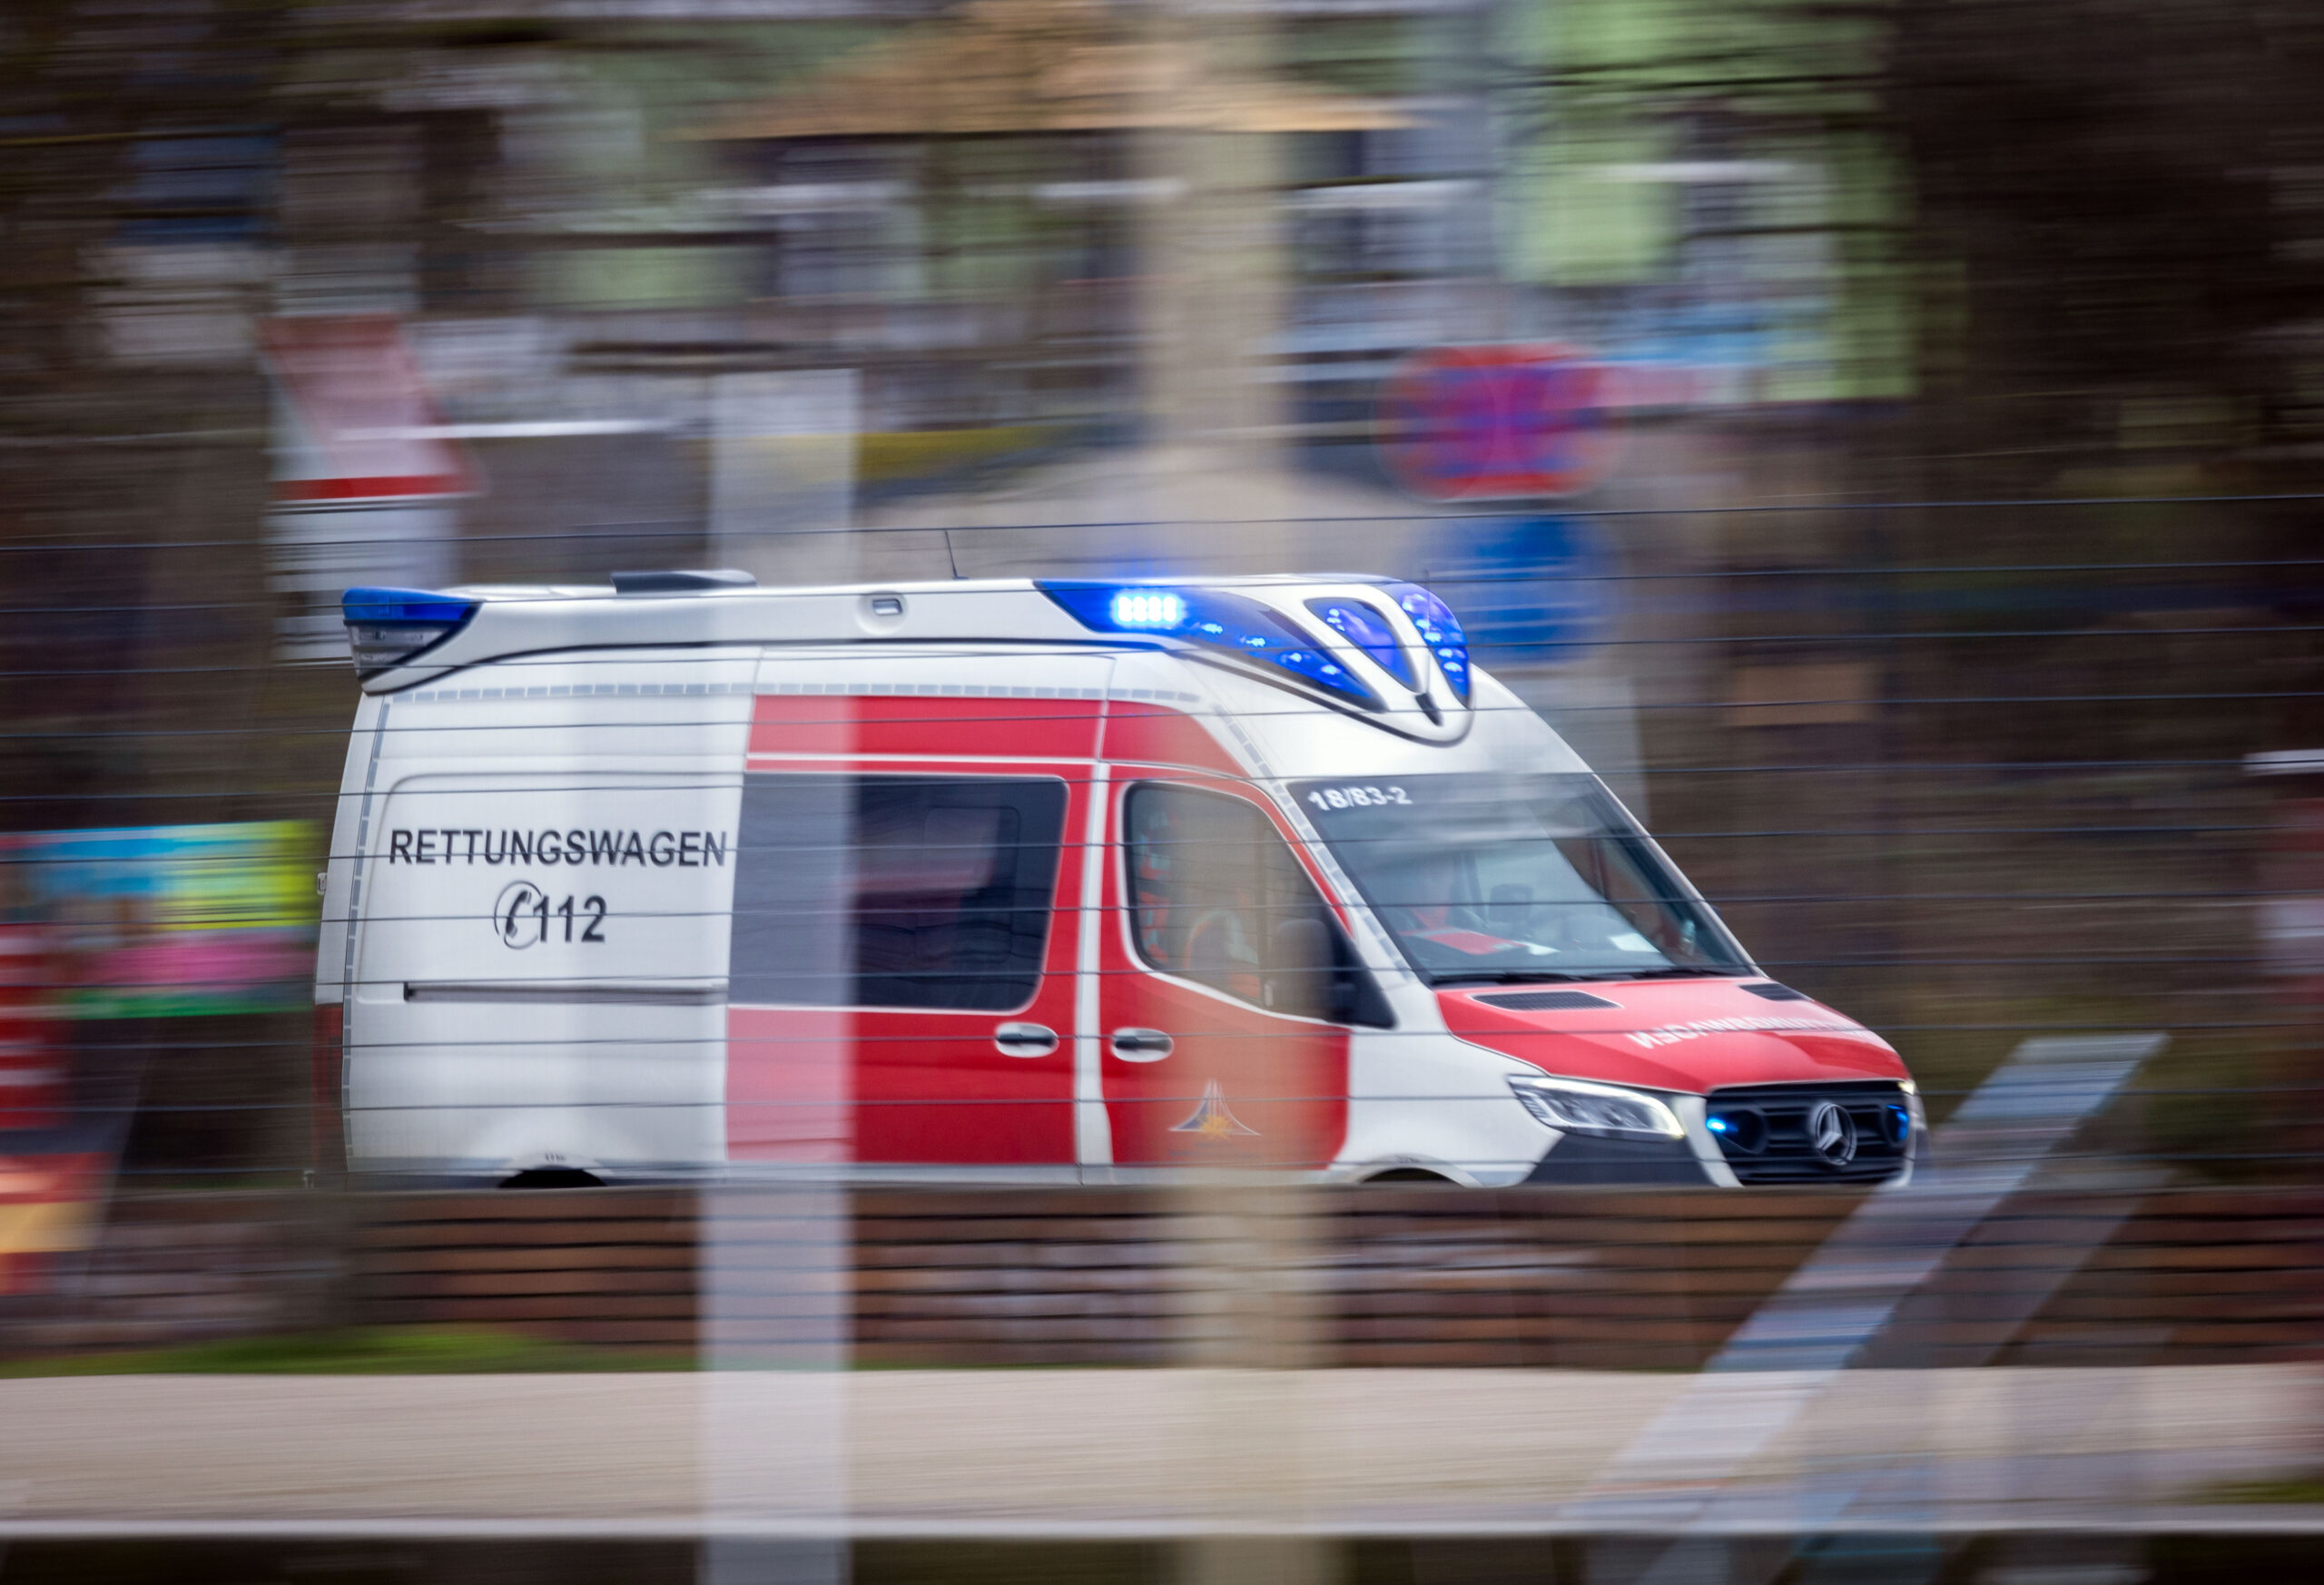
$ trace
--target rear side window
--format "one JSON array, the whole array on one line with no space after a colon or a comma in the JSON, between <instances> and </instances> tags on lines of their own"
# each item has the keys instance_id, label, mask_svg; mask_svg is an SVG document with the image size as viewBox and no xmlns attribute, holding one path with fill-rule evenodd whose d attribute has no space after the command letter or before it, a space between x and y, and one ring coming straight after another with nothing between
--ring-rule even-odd
<instances>
[{"instance_id":1,"label":"rear side window","mask_svg":"<svg viewBox=\"0 0 2324 1585\"><path fill-rule=\"evenodd\" d=\"M1146 783L1128 793L1126 851L1134 936L1139 954L1151 965L1270 1010L1344 1023L1392 1028L1393 1019L1383 997L1292 851L1260 809L1240 800L1165 783Z\"/></svg>"},{"instance_id":2,"label":"rear side window","mask_svg":"<svg viewBox=\"0 0 2324 1585\"><path fill-rule=\"evenodd\" d=\"M732 1002L1005 1011L1031 1001L1042 975L1067 792L1059 780L754 774L746 777L740 824L730 972Z\"/></svg>"}]
</instances>

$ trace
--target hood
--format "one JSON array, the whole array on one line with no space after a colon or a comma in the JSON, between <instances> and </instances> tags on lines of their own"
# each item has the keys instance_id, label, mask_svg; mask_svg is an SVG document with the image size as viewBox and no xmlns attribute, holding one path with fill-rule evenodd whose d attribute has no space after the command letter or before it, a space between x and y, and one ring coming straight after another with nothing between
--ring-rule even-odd
<instances>
[{"instance_id":1,"label":"hood","mask_svg":"<svg viewBox=\"0 0 2324 1585\"><path fill-rule=\"evenodd\" d=\"M1702 1093L1728 1085L1907 1078L1902 1060L1885 1040L1843 1015L1786 988L1755 978L1465 987L1438 990L1439 1006L1452 1034L1560 1076L1688 1093Z\"/></svg>"}]
</instances>

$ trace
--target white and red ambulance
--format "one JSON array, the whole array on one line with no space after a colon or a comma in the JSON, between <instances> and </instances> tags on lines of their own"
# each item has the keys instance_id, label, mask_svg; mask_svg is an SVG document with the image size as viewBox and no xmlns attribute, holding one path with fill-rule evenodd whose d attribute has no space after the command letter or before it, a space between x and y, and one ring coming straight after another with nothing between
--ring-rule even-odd
<instances>
[{"instance_id":1,"label":"white and red ambulance","mask_svg":"<svg viewBox=\"0 0 2324 1585\"><path fill-rule=\"evenodd\" d=\"M1922 1128L1915 1089L1893 1048L1862 1026L1759 973L1700 898L1562 740L1472 660L1455 617L1430 591L1392 579L1334 576L1157 581L988 580L876 587L759 589L739 573L617 574L611 586L350 590L343 605L362 690L338 809L318 970L320 1081L353 1171L402 1180L568 1182L785 1171L995 1180L1120 1181L1180 1167L1267 1168L1336 1180L1435 1177L1462 1183L1899 1183Z\"/></svg>"}]
</instances>

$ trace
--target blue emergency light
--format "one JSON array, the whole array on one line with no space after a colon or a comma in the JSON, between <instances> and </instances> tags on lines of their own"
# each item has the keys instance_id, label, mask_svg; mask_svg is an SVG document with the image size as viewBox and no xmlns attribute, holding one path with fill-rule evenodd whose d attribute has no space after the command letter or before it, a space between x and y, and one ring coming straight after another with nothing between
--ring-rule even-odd
<instances>
[{"instance_id":1,"label":"blue emergency light","mask_svg":"<svg viewBox=\"0 0 2324 1585\"><path fill-rule=\"evenodd\" d=\"M1375 712L1385 708L1378 694L1323 647L1266 605L1243 596L1215 588L1039 579L1036 586L1086 627L1100 633L1136 633L1171 636L1285 670L1343 700Z\"/></svg>"},{"instance_id":2,"label":"blue emergency light","mask_svg":"<svg viewBox=\"0 0 2324 1585\"><path fill-rule=\"evenodd\" d=\"M342 597L342 612L348 631L350 653L359 678L367 678L411 660L453 635L473 615L482 603L430 591L368 586L347 589Z\"/></svg>"},{"instance_id":3,"label":"blue emergency light","mask_svg":"<svg viewBox=\"0 0 2324 1585\"><path fill-rule=\"evenodd\" d=\"M1467 642L1461 624L1443 600L1427 589L1409 583L1391 583L1385 586L1389 595L1413 623L1423 640L1429 645L1449 684L1463 704L1469 700L1471 689L1471 667Z\"/></svg>"},{"instance_id":4,"label":"blue emergency light","mask_svg":"<svg viewBox=\"0 0 2324 1585\"><path fill-rule=\"evenodd\" d=\"M1366 602L1337 597L1309 599L1306 607L1407 687L1414 686L1414 672L1409 656L1382 612Z\"/></svg>"},{"instance_id":5,"label":"blue emergency light","mask_svg":"<svg viewBox=\"0 0 2324 1585\"><path fill-rule=\"evenodd\" d=\"M1108 607L1111 619L1119 628L1166 631L1175 630L1184 622L1187 613L1184 598L1169 590L1124 589L1114 594Z\"/></svg>"}]
</instances>

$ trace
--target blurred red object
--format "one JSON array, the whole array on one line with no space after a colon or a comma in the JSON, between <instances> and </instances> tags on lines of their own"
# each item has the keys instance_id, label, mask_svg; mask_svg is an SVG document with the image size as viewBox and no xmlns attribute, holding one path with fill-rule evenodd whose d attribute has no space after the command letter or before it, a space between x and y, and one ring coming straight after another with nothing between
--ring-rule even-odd
<instances>
[{"instance_id":1,"label":"blurred red object","mask_svg":"<svg viewBox=\"0 0 2324 1585\"><path fill-rule=\"evenodd\" d=\"M0 922L0 1131L53 1127L64 1122L68 1098L67 1063L51 993L55 970L44 925Z\"/></svg>"},{"instance_id":2,"label":"blurred red object","mask_svg":"<svg viewBox=\"0 0 2324 1585\"><path fill-rule=\"evenodd\" d=\"M1441 348L1409 357L1383 390L1379 418L1380 444L1390 472L1405 490L1423 498L1443 501L1562 497L1582 492L1600 481L1612 468L1618 447L1612 372L1604 365L1564 346L1541 344Z\"/></svg>"},{"instance_id":3,"label":"blurred red object","mask_svg":"<svg viewBox=\"0 0 2324 1585\"><path fill-rule=\"evenodd\" d=\"M112 1164L107 1155L86 1153L0 1156L0 1295L31 1292L45 1285L52 1257L88 1247L97 1224L94 1213Z\"/></svg>"}]
</instances>

